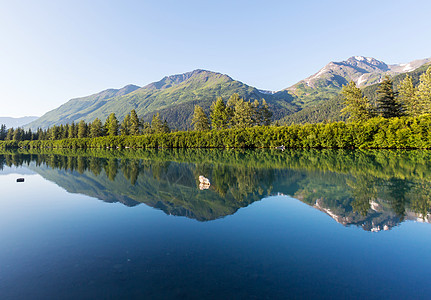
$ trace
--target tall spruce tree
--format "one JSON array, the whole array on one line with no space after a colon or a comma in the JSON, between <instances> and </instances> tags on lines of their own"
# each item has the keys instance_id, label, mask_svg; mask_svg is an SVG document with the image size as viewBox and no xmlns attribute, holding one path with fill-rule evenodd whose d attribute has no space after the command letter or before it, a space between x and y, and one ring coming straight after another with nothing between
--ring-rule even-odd
<instances>
[{"instance_id":1,"label":"tall spruce tree","mask_svg":"<svg viewBox=\"0 0 431 300\"><path fill-rule=\"evenodd\" d=\"M126 115L121 124L120 129L121 135L129 135L130 133L130 114Z\"/></svg>"},{"instance_id":2,"label":"tall spruce tree","mask_svg":"<svg viewBox=\"0 0 431 300\"><path fill-rule=\"evenodd\" d=\"M203 109L199 105L195 105L194 109L194 113L192 119L192 124L195 130L199 131L203 131L211 129L210 128L210 123L208 117L205 113Z\"/></svg>"},{"instance_id":3,"label":"tall spruce tree","mask_svg":"<svg viewBox=\"0 0 431 300\"><path fill-rule=\"evenodd\" d=\"M68 138L76 138L75 132L75 128L76 126L74 122L71 122L73 123L69 125L68 134Z\"/></svg>"},{"instance_id":4,"label":"tall spruce tree","mask_svg":"<svg viewBox=\"0 0 431 300\"><path fill-rule=\"evenodd\" d=\"M429 67L420 77L420 82L417 88L417 93L416 93L418 104L420 108L420 114L427 114L431 113L431 67Z\"/></svg>"},{"instance_id":5,"label":"tall spruce tree","mask_svg":"<svg viewBox=\"0 0 431 300\"><path fill-rule=\"evenodd\" d=\"M398 92L398 101L403 104L405 109L405 113L410 116L418 116L420 113L420 108L418 99L416 96L416 90L413 84L412 78L408 74L400 83L397 88Z\"/></svg>"},{"instance_id":6,"label":"tall spruce tree","mask_svg":"<svg viewBox=\"0 0 431 300\"><path fill-rule=\"evenodd\" d=\"M105 132L110 136L114 136L118 135L119 125L118 119L116 118L115 113L111 113L108 117L105 123Z\"/></svg>"},{"instance_id":7,"label":"tall spruce tree","mask_svg":"<svg viewBox=\"0 0 431 300\"><path fill-rule=\"evenodd\" d=\"M13 139L14 130L13 126L11 129L10 127L7 131L6 137L5 140L9 140L9 141Z\"/></svg>"},{"instance_id":8,"label":"tall spruce tree","mask_svg":"<svg viewBox=\"0 0 431 300\"><path fill-rule=\"evenodd\" d=\"M78 138L83 138L87 137L87 125L85 121L83 120L81 120L78 124Z\"/></svg>"},{"instance_id":9,"label":"tall spruce tree","mask_svg":"<svg viewBox=\"0 0 431 300\"><path fill-rule=\"evenodd\" d=\"M403 108L401 104L397 100L395 94L393 90L393 86L392 81L389 76L386 75L381 83L380 82L379 88L377 91L378 95L377 96L377 113L381 116L385 118L399 117L403 115Z\"/></svg>"},{"instance_id":10,"label":"tall spruce tree","mask_svg":"<svg viewBox=\"0 0 431 300\"><path fill-rule=\"evenodd\" d=\"M261 123L259 124L262 125L267 126L271 124L271 119L273 115L273 113L271 112L265 99L262 99L262 103L259 109L259 114L261 119Z\"/></svg>"},{"instance_id":11,"label":"tall spruce tree","mask_svg":"<svg viewBox=\"0 0 431 300\"><path fill-rule=\"evenodd\" d=\"M254 113L253 108L251 103L242 99L240 99L235 105L233 111L233 116L231 120L231 126L235 128L241 128L252 127L254 123L253 119Z\"/></svg>"},{"instance_id":12,"label":"tall spruce tree","mask_svg":"<svg viewBox=\"0 0 431 300\"><path fill-rule=\"evenodd\" d=\"M141 124L138 116L135 110L133 108L130 113L130 130L129 128L130 135L139 135L140 133Z\"/></svg>"},{"instance_id":13,"label":"tall spruce tree","mask_svg":"<svg viewBox=\"0 0 431 300\"><path fill-rule=\"evenodd\" d=\"M355 122L356 121L363 121L369 119L371 115L371 107L369 102L367 98L363 96L361 89L359 89L356 85L352 80L349 84L343 86L341 93L342 93L344 103L345 107L341 111L342 114L349 114L349 121Z\"/></svg>"},{"instance_id":14,"label":"tall spruce tree","mask_svg":"<svg viewBox=\"0 0 431 300\"><path fill-rule=\"evenodd\" d=\"M97 118L91 123L90 128L90 136L93 138L99 137L103 136L103 125L100 119L98 118Z\"/></svg>"},{"instance_id":15,"label":"tall spruce tree","mask_svg":"<svg viewBox=\"0 0 431 300\"><path fill-rule=\"evenodd\" d=\"M157 115L153 115L151 123L151 128L154 134L155 133L167 133L171 130L169 128L166 120L164 121L161 120L160 117L159 113L155 114Z\"/></svg>"},{"instance_id":16,"label":"tall spruce tree","mask_svg":"<svg viewBox=\"0 0 431 300\"><path fill-rule=\"evenodd\" d=\"M211 125L213 129L224 129L228 127L228 117L229 117L226 105L221 97L218 97L216 101L211 106L210 118L211 120Z\"/></svg>"},{"instance_id":17,"label":"tall spruce tree","mask_svg":"<svg viewBox=\"0 0 431 300\"><path fill-rule=\"evenodd\" d=\"M5 140L7 132L7 129L5 124L2 124L0 128L0 140Z\"/></svg>"}]
</instances>

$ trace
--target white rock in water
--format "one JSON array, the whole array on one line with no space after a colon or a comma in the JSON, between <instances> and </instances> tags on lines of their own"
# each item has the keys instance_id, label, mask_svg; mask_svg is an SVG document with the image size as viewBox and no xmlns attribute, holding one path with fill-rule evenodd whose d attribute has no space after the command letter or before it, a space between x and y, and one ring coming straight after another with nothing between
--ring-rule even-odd
<instances>
[{"instance_id":1,"label":"white rock in water","mask_svg":"<svg viewBox=\"0 0 431 300\"><path fill-rule=\"evenodd\" d=\"M209 179L201 175L199 177L199 182L206 185L210 185L210 183Z\"/></svg>"},{"instance_id":2,"label":"white rock in water","mask_svg":"<svg viewBox=\"0 0 431 300\"><path fill-rule=\"evenodd\" d=\"M199 185L199 189L202 190L206 190L210 188L210 184L208 184L200 183Z\"/></svg>"}]
</instances>

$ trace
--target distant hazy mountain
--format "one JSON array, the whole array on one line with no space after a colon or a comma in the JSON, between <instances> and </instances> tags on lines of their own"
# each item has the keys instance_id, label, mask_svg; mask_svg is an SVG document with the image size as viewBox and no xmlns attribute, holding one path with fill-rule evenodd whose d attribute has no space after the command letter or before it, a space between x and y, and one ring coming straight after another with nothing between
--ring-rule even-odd
<instances>
[{"instance_id":1,"label":"distant hazy mountain","mask_svg":"<svg viewBox=\"0 0 431 300\"><path fill-rule=\"evenodd\" d=\"M14 128L23 126L39 118L35 116L27 116L25 117L16 118L10 117L0 117L0 124L5 124L7 128Z\"/></svg>"}]
</instances>

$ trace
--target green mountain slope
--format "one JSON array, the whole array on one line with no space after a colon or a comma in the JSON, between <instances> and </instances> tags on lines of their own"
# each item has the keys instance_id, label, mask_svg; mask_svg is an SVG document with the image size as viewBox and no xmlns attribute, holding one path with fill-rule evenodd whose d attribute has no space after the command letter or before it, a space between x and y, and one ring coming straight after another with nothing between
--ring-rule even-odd
<instances>
[{"instance_id":1,"label":"green mountain slope","mask_svg":"<svg viewBox=\"0 0 431 300\"><path fill-rule=\"evenodd\" d=\"M191 117L193 113L194 105L198 104L208 111L212 102L218 97L223 97L226 101L232 94L237 93L242 97L250 101L266 99L274 113L274 118L280 118L285 115L298 110L297 106L291 104L292 96L286 92L281 92L274 94L266 94L254 88L223 74L202 70L197 70L183 74L169 76L143 87L129 86L119 90L108 90L88 97L73 99L58 108L51 111L29 125L32 129L39 127L45 128L54 125L76 122L83 120L90 122L97 118L104 120L114 111L118 119L122 119L133 109L148 122L153 114L160 113L161 117L167 120L172 128L185 129L190 126Z\"/></svg>"},{"instance_id":2,"label":"green mountain slope","mask_svg":"<svg viewBox=\"0 0 431 300\"><path fill-rule=\"evenodd\" d=\"M274 93L268 93L247 85L224 74L203 70L197 70L183 74L168 76L156 82L140 87L133 85L129 85L121 89L111 89L89 96L70 100L59 107L47 113L27 126L33 129L40 127L45 128L55 125L83 121L92 122L96 117L104 121L113 111L120 121L133 109L146 121L150 121L154 114L159 113L162 119L166 119L171 128L184 130L191 128L191 119L195 105L200 105L209 114L210 106L218 97L223 97L226 101L232 94L237 93L243 98L250 101L266 99L273 114L273 120L282 123L290 123L319 122L327 120L341 120L339 113L342 107L341 100L339 94L343 85L353 80L358 86L365 87L364 92L372 100L378 83L384 75L388 74L395 77L408 71L413 71L414 78L419 79L416 75L424 71L423 66L431 61L431 59L416 60L407 64L390 65L370 57L355 56L341 62L331 62L315 74L284 90Z\"/></svg>"},{"instance_id":3,"label":"green mountain slope","mask_svg":"<svg viewBox=\"0 0 431 300\"><path fill-rule=\"evenodd\" d=\"M99 109L105 104L108 99L118 96L124 96L138 89L140 87L133 85L129 85L119 89L108 89L96 94L85 97L73 99L69 101L57 108L45 114L41 117L27 125L29 127L33 129L39 128L46 128L51 126L75 122L85 118L90 114Z\"/></svg>"}]
</instances>

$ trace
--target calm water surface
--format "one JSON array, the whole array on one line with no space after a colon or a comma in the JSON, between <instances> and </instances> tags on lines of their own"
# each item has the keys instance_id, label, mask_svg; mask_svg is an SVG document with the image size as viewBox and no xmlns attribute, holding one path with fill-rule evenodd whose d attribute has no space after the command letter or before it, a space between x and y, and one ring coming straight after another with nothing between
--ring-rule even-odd
<instances>
[{"instance_id":1,"label":"calm water surface","mask_svg":"<svg viewBox=\"0 0 431 300\"><path fill-rule=\"evenodd\" d=\"M190 299L215 298L263 299L310 298L403 299L407 298L426 299L431 295L431 229L430 218L431 196L431 153L422 151L286 151L155 150L151 151L92 151L0 153L0 299L76 299L113 298ZM198 176L204 176L210 183L201 183ZM16 178L24 178L25 182L17 183Z\"/></svg>"}]
</instances>

